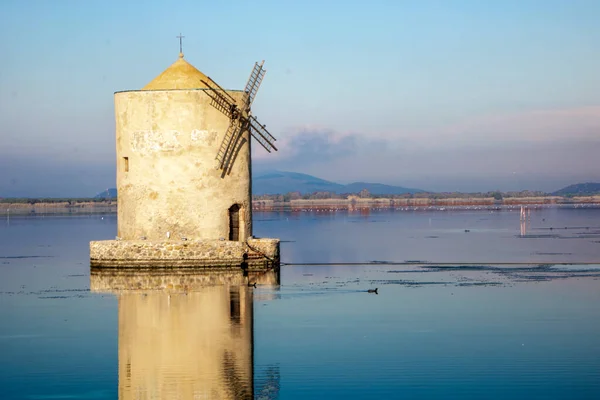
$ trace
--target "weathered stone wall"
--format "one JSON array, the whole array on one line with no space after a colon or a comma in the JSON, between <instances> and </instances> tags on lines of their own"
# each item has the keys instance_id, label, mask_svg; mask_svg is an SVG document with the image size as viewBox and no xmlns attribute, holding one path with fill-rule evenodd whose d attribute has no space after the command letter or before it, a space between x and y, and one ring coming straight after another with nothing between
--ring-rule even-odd
<instances>
[{"instance_id":1,"label":"weathered stone wall","mask_svg":"<svg viewBox=\"0 0 600 400\"><path fill-rule=\"evenodd\" d=\"M167 267L202 267L213 270L221 268L238 268L251 269L269 268L279 265L279 239L250 239L246 242L227 241L215 240L173 241L126 240L96 241L90 243L90 261L92 267Z\"/></svg>"},{"instance_id":2,"label":"weathered stone wall","mask_svg":"<svg viewBox=\"0 0 600 400\"><path fill-rule=\"evenodd\" d=\"M250 137L247 131L243 132L232 168L227 175L217 168L216 157L230 122L229 118L211 105L211 99L204 90L157 90L153 91L129 91L115 93L117 172L118 205L118 237L127 240L165 240L169 237L176 239L229 239L229 208L236 203L241 206L239 240L244 240L252 235L250 164ZM238 91L229 91L230 95L240 101L243 93Z\"/></svg>"}]
</instances>

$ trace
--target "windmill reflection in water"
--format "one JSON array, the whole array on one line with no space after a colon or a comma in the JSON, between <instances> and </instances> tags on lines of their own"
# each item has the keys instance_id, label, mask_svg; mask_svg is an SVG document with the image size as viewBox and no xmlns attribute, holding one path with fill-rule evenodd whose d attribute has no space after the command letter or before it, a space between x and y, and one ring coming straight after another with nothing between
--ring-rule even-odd
<instances>
[{"instance_id":1,"label":"windmill reflection in water","mask_svg":"<svg viewBox=\"0 0 600 400\"><path fill-rule=\"evenodd\" d=\"M248 282L279 287L279 271L248 272L248 276L227 270L206 272L195 270L131 270L92 269L90 279L90 287L93 292L106 292L116 295L118 302L118 342L119 400L161 398L198 399L253 399L257 393L260 398L277 398L279 390L279 372L276 368L269 371L259 390L254 389L253 316L254 288ZM268 296L261 296L261 300L269 300Z\"/></svg>"}]
</instances>

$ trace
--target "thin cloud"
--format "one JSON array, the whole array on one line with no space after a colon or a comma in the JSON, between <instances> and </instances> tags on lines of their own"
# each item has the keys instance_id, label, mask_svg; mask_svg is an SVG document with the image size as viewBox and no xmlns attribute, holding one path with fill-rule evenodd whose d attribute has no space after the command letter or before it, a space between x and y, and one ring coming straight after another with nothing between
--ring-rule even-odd
<instances>
[{"instance_id":1,"label":"thin cloud","mask_svg":"<svg viewBox=\"0 0 600 400\"><path fill-rule=\"evenodd\" d=\"M376 150L384 151L386 147L386 141L379 139L369 139L366 135L354 133L342 133L329 129L317 127L304 127L296 130L277 141L278 152L270 154L260 151L256 152L254 158L262 163L285 163L289 165L299 165L309 163L321 163L354 156L360 153L369 153Z\"/></svg>"}]
</instances>

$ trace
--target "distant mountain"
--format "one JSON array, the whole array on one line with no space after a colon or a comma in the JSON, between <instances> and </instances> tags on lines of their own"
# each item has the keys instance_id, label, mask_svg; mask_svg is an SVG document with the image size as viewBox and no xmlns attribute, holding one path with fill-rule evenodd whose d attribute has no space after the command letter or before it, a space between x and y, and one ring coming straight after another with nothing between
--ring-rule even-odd
<instances>
[{"instance_id":1,"label":"distant mountain","mask_svg":"<svg viewBox=\"0 0 600 400\"><path fill-rule=\"evenodd\" d=\"M600 183L595 183L589 182L587 183L580 183L568 186L557 191L551 194L556 196L579 195L589 195L600 194Z\"/></svg>"},{"instance_id":2,"label":"distant mountain","mask_svg":"<svg viewBox=\"0 0 600 400\"><path fill-rule=\"evenodd\" d=\"M290 192L299 192L303 194L317 192L352 193L357 193L364 189L375 195L387 195L424 192L422 190L388 185L377 183L357 182L345 185L325 180L309 175L300 173L280 171L271 171L254 175L252 179L253 190L253 194L257 195L272 194L284 194ZM117 190L113 188L104 191L95 196L95 198L109 198L114 199L117 195Z\"/></svg>"},{"instance_id":3,"label":"distant mountain","mask_svg":"<svg viewBox=\"0 0 600 400\"><path fill-rule=\"evenodd\" d=\"M312 193L318 191L322 191L337 192L343 189L344 185L324 180L310 175L291 172L272 171L259 175L254 175L252 181L253 189L252 187L253 194L261 195L266 194L281 194L298 191L302 193Z\"/></svg>"},{"instance_id":4,"label":"distant mountain","mask_svg":"<svg viewBox=\"0 0 600 400\"><path fill-rule=\"evenodd\" d=\"M284 194L290 192L310 193L321 191L340 193L357 193L366 188L371 194L382 195L413 193L423 192L423 190L375 183L358 182L345 185L321 179L310 175L298 173L281 171L273 171L253 176L253 194L259 195L266 194Z\"/></svg>"},{"instance_id":5,"label":"distant mountain","mask_svg":"<svg viewBox=\"0 0 600 400\"><path fill-rule=\"evenodd\" d=\"M116 199L117 195L117 189L115 188L110 188L96 195L94 198L99 198Z\"/></svg>"}]
</instances>

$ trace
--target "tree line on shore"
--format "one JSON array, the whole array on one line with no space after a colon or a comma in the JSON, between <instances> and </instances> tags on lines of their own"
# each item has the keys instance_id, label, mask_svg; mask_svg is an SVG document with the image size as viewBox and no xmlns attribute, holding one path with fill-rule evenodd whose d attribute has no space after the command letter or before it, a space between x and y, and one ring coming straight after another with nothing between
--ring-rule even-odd
<instances>
[{"instance_id":1,"label":"tree line on shore","mask_svg":"<svg viewBox=\"0 0 600 400\"><path fill-rule=\"evenodd\" d=\"M12 198L8 197L4 198L0 197L0 203L9 204L39 204L46 203L51 204L66 203L67 205L71 205L81 203L95 203L112 204L117 200L114 198L47 198L30 198L24 197Z\"/></svg>"},{"instance_id":2,"label":"tree line on shore","mask_svg":"<svg viewBox=\"0 0 600 400\"><path fill-rule=\"evenodd\" d=\"M550 196L550 194L539 191L528 191L530 190L505 192L497 191L468 193L456 192L442 192L438 193L426 192L398 194L373 194L365 189L357 193L347 193L341 194L330 192L316 192L303 194L299 192L291 192L284 194L273 194L257 195L253 196L253 200L269 200L277 202L287 202L300 199L309 200L339 199L341 200L353 197L375 199L383 198L388 199L432 199L436 200L447 199L464 199L487 198L493 198L496 200L501 200L505 198L544 197Z\"/></svg>"},{"instance_id":3,"label":"tree line on shore","mask_svg":"<svg viewBox=\"0 0 600 400\"><path fill-rule=\"evenodd\" d=\"M330 199L343 200L352 198L377 199L381 198L392 199L431 199L435 200L452 199L468 199L491 198L499 201L508 198L520 198L543 197L553 196L551 194L539 191L528 191L530 190L505 192L497 191L468 193L456 192L448 192L434 193L428 192L397 194L393 195L389 194L372 194L366 189L356 193L348 193L340 194L326 191L309 193L293 192L289 192L284 194L272 194L254 195L253 200L260 201L289 202L293 200L325 200ZM16 198L4 198L0 197L0 203L9 204L52 204L65 203L67 206L84 203L92 203L110 205L116 203L116 197L70 198L28 198L24 197ZM564 197L571 197L568 194Z\"/></svg>"}]
</instances>

